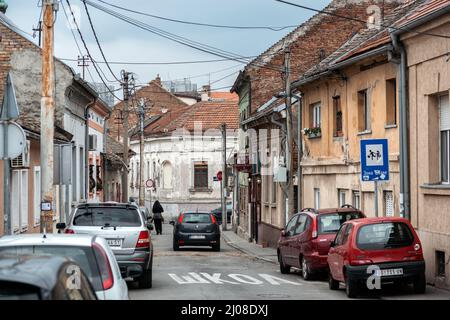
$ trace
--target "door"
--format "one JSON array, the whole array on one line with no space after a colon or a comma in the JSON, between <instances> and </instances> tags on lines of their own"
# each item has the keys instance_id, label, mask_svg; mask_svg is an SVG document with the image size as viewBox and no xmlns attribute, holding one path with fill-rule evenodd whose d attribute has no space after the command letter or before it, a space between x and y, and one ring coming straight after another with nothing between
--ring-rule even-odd
<instances>
[{"instance_id":1,"label":"door","mask_svg":"<svg viewBox=\"0 0 450 320\"><path fill-rule=\"evenodd\" d=\"M299 256L303 253L303 246L305 242L306 238L306 228L308 220L308 216L305 214L300 214L297 223L294 229L294 233L289 241L289 245L292 258L292 266L296 267L301 268Z\"/></svg>"},{"instance_id":2,"label":"door","mask_svg":"<svg viewBox=\"0 0 450 320\"><path fill-rule=\"evenodd\" d=\"M343 268L339 264L339 248L341 244L347 225L343 225L338 232L334 241L334 246L330 248L330 250L328 256L329 267L334 279L336 280L343 281L343 279L340 275L343 273L338 270Z\"/></svg>"},{"instance_id":3,"label":"door","mask_svg":"<svg viewBox=\"0 0 450 320\"><path fill-rule=\"evenodd\" d=\"M292 265L293 261L294 262L292 258L293 254L291 249L290 244L294 236L295 227L296 227L299 216L300 215L295 215L295 216L291 218L291 219L286 226L285 231L285 236L281 238L280 245L280 251L282 255L285 264Z\"/></svg>"}]
</instances>

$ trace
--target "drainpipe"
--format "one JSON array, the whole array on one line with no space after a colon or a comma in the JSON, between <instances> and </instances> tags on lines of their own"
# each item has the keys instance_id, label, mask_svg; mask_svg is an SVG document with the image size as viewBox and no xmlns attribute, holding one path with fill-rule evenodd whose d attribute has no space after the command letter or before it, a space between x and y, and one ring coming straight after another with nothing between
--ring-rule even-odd
<instances>
[{"instance_id":1,"label":"drainpipe","mask_svg":"<svg viewBox=\"0 0 450 320\"><path fill-rule=\"evenodd\" d=\"M410 220L411 219L410 212L410 200L409 191L410 187L409 182L409 168L408 157L409 153L408 146L408 140L407 109L408 105L407 100L407 89L408 85L407 78L407 72L406 51L398 36L391 33L391 38L393 45L395 51L400 54L400 65L399 88L399 109L400 117L399 121L400 141L400 215Z\"/></svg>"},{"instance_id":2,"label":"drainpipe","mask_svg":"<svg viewBox=\"0 0 450 320\"><path fill-rule=\"evenodd\" d=\"M95 104L97 99L95 97L91 102L86 105L84 114L85 122L85 189L84 196L86 201L88 200L89 184L89 111L91 107Z\"/></svg>"}]
</instances>

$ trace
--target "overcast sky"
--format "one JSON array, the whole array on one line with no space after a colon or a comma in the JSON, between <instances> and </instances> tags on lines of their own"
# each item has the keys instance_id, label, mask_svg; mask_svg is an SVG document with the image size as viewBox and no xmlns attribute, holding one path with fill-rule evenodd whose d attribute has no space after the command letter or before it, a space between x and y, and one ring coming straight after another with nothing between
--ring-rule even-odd
<instances>
[{"instance_id":1,"label":"overcast sky","mask_svg":"<svg viewBox=\"0 0 450 320\"><path fill-rule=\"evenodd\" d=\"M169 18L211 24L247 26L277 26L298 25L310 17L315 13L270 0L127 0L104 0L107 2L134 10ZM220 58L176 43L130 25L92 7L88 7L97 33L108 61L133 62L164 62L220 59ZM109 7L114 10L168 32L244 56L257 56L293 29L291 28L276 32L264 29L248 30L225 29L197 26L175 23L131 13ZM199 88L210 81L213 89L232 85L236 77L237 73L217 82L216 81L242 69L243 65L235 61L225 61L212 63L173 65L112 65L113 70L118 77L122 68L135 73L140 83L147 83L159 74L163 80L172 80L192 77L192 82L197 83ZM32 28L38 24L41 8L37 6L38 0L7 0L9 7L6 14L19 27L29 33L33 33ZM57 16L55 35L55 55L61 58L76 59L79 53L61 6ZM69 0L76 13L80 13L81 30L91 54L97 61L101 61L101 56L95 41L81 0ZM320 9L328 4L330 0L291 0L294 2ZM101 65L109 81L114 79L103 64ZM76 62L66 62L79 72L81 71ZM91 66L90 71L96 81L100 80ZM75 29L76 36L84 54L86 53ZM62 0L66 11L68 11L66 0ZM85 80L92 81L88 74ZM97 0L91 0L105 6Z\"/></svg>"}]
</instances>

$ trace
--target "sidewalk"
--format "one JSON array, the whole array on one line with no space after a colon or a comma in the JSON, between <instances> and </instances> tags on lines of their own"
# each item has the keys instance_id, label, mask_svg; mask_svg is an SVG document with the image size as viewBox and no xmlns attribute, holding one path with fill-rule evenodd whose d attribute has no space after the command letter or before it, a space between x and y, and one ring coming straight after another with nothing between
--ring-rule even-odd
<instances>
[{"instance_id":1,"label":"sidewalk","mask_svg":"<svg viewBox=\"0 0 450 320\"><path fill-rule=\"evenodd\" d=\"M275 264L278 264L277 254L276 249L272 248L264 248L260 245L253 243L248 242L247 240L243 239L236 234L232 231L222 231L222 237L227 244L235 249L240 251L247 255L257 259L261 260Z\"/></svg>"}]
</instances>

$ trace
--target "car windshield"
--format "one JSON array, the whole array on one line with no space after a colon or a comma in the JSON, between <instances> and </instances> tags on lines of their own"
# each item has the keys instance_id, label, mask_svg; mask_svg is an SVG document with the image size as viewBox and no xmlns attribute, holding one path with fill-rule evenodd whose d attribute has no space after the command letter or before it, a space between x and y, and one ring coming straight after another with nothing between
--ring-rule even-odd
<instances>
[{"instance_id":1,"label":"car windshield","mask_svg":"<svg viewBox=\"0 0 450 320\"><path fill-rule=\"evenodd\" d=\"M324 214L319 216L318 219L318 234L324 234L337 233L343 223L350 220L362 218L361 212L345 212L341 213Z\"/></svg>"},{"instance_id":2,"label":"car windshield","mask_svg":"<svg viewBox=\"0 0 450 320\"><path fill-rule=\"evenodd\" d=\"M91 248L89 247L63 246L34 245L36 246L20 246L0 247L0 255L4 254L17 256L26 255L49 255L69 258L77 263L82 269L94 287L95 291L102 291L102 284L95 257Z\"/></svg>"},{"instance_id":3,"label":"car windshield","mask_svg":"<svg viewBox=\"0 0 450 320\"><path fill-rule=\"evenodd\" d=\"M358 233L357 240L357 247L363 250L377 250L389 248L395 248L406 247L412 245L414 238L409 227L405 223L397 222L393 222L391 223L381 223L366 225L361 227Z\"/></svg>"},{"instance_id":4,"label":"car windshield","mask_svg":"<svg viewBox=\"0 0 450 320\"><path fill-rule=\"evenodd\" d=\"M137 227L141 226L141 222L140 215L139 211L135 208L131 208L103 207L97 208L80 208L77 210L73 220L73 226L94 226L117 227Z\"/></svg>"},{"instance_id":5,"label":"car windshield","mask_svg":"<svg viewBox=\"0 0 450 320\"><path fill-rule=\"evenodd\" d=\"M183 217L183 223L212 223L212 221L210 215L207 213L185 213Z\"/></svg>"}]
</instances>

